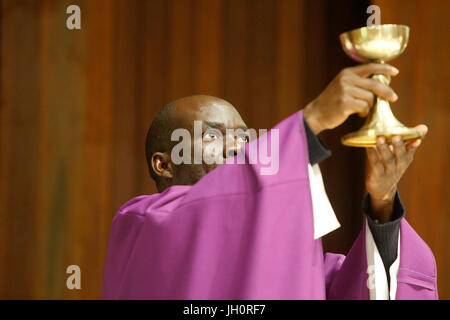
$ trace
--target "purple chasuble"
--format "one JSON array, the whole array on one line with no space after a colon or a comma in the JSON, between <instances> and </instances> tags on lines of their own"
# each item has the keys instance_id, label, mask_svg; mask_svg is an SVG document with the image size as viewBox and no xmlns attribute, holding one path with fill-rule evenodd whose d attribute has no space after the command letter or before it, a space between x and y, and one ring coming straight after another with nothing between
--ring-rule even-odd
<instances>
[{"instance_id":1,"label":"purple chasuble","mask_svg":"<svg viewBox=\"0 0 450 320\"><path fill-rule=\"evenodd\" d=\"M270 155L272 130L267 133L267 139L260 138L245 145L246 164L226 164L214 169L193 186L173 186L158 194L139 196L129 201L120 208L113 220L103 278L103 299L354 299L369 299L367 264L365 249L364 227L347 256L332 254L323 255L321 239L314 240L313 214L308 174L308 150L301 110L275 126L279 133L279 171L272 175L261 175L260 170L269 165L249 164L249 148L254 144L265 145ZM429 248L406 222L401 221L401 257L398 278L397 299L436 299L436 272L434 258Z\"/></svg>"}]
</instances>

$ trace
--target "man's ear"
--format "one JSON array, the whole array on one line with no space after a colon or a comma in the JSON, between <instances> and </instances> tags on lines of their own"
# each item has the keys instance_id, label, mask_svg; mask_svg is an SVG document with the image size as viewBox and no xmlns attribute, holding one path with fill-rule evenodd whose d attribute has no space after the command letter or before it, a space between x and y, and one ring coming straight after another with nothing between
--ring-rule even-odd
<instances>
[{"instance_id":1,"label":"man's ear","mask_svg":"<svg viewBox=\"0 0 450 320\"><path fill-rule=\"evenodd\" d=\"M152 155L151 161L152 169L156 175L161 176L159 177L169 178L169 179L173 178L173 168L172 163L170 157L170 155L166 153L157 152Z\"/></svg>"}]
</instances>

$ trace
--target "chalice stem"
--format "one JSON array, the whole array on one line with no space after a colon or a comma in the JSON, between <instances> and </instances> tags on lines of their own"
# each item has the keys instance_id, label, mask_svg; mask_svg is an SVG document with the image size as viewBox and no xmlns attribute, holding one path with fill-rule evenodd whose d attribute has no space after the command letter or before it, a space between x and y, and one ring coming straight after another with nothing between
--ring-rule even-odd
<instances>
[{"instance_id":1,"label":"chalice stem","mask_svg":"<svg viewBox=\"0 0 450 320\"><path fill-rule=\"evenodd\" d=\"M384 100L377 96L375 96L374 103L371 112L367 121L368 122L376 121L378 124L384 123L384 125L388 127L398 124L398 121L393 114L388 101ZM389 85L391 81L391 77L387 75L380 74L376 74L371 76L371 78L384 84Z\"/></svg>"}]
</instances>

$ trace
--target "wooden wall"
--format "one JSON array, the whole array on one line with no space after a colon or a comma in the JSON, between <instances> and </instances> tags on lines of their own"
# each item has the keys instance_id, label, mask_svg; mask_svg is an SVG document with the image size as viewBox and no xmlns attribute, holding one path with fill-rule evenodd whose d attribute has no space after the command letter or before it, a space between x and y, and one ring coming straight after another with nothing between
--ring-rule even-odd
<instances>
[{"instance_id":1,"label":"wooden wall","mask_svg":"<svg viewBox=\"0 0 450 320\"><path fill-rule=\"evenodd\" d=\"M145 133L154 115L164 104L175 98L196 93L212 94L225 98L236 106L249 126L256 128L269 128L313 99L342 67L352 64L339 47L337 35L346 30L363 25L366 19L367 1L248 0L0 0L0 54L1 58L0 115L0 298L49 299L95 299L100 297L102 273L111 220L119 206L131 197L157 191L147 173L144 152ZM401 186L401 193L407 206L409 220L434 251L438 262L441 297L450 298L447 271L450 261L445 246L448 242L448 204L443 201L447 195L444 183L449 177L444 167L448 154L444 125L449 119L445 103L449 101L445 85L448 81L447 41L439 41L449 23L443 15L447 1L403 1L403 11L391 2L382 1L382 22L406 23L412 26L411 42L405 54L395 62L402 72L392 83L400 97L394 112L409 125L424 122L430 126L430 134ZM361 226L360 202L363 192L364 159L362 150L342 147L338 141L341 135L360 126L362 119L353 117L340 128L324 134L323 138L333 151L333 157L322 164L328 192L343 228L324 239L328 250L344 252L349 248ZM71 291L66 288L66 267L71 264L80 265L82 274L82 289ZM66 28L66 9L72 3L81 7L82 29L71 31Z\"/></svg>"},{"instance_id":2,"label":"wooden wall","mask_svg":"<svg viewBox=\"0 0 450 320\"><path fill-rule=\"evenodd\" d=\"M381 7L381 22L410 25L410 40L407 48L402 56L392 62L401 71L391 84L398 94L400 99L393 105L393 110L398 118L406 125L412 126L423 122L429 127L429 132L423 144L416 154L414 162L399 186L407 211L407 219L434 252L437 264L439 293L441 298L450 299L450 254L448 248L450 244L450 194L447 184L450 180L449 167L450 148L449 139L450 107L450 92L448 88L450 81L450 63L448 57L450 50L450 21L447 16L450 11L450 1L443 0L419 1L398 1L378 0L374 2Z\"/></svg>"}]
</instances>

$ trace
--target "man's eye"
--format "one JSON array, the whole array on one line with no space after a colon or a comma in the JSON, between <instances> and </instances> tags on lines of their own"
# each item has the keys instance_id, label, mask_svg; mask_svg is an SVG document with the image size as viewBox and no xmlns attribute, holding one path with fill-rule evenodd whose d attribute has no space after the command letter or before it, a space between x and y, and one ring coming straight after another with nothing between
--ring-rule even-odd
<instances>
[{"instance_id":1,"label":"man's eye","mask_svg":"<svg viewBox=\"0 0 450 320\"><path fill-rule=\"evenodd\" d=\"M203 133L203 139L207 141L211 141L216 139L219 138L220 138L220 136L218 132L214 130L209 130Z\"/></svg>"},{"instance_id":2,"label":"man's eye","mask_svg":"<svg viewBox=\"0 0 450 320\"><path fill-rule=\"evenodd\" d=\"M205 133L203 136L203 138L207 140L211 140L217 138L215 134L211 133Z\"/></svg>"},{"instance_id":3,"label":"man's eye","mask_svg":"<svg viewBox=\"0 0 450 320\"><path fill-rule=\"evenodd\" d=\"M249 141L249 137L245 134L243 134L239 136L239 139L245 143L248 143Z\"/></svg>"}]
</instances>

